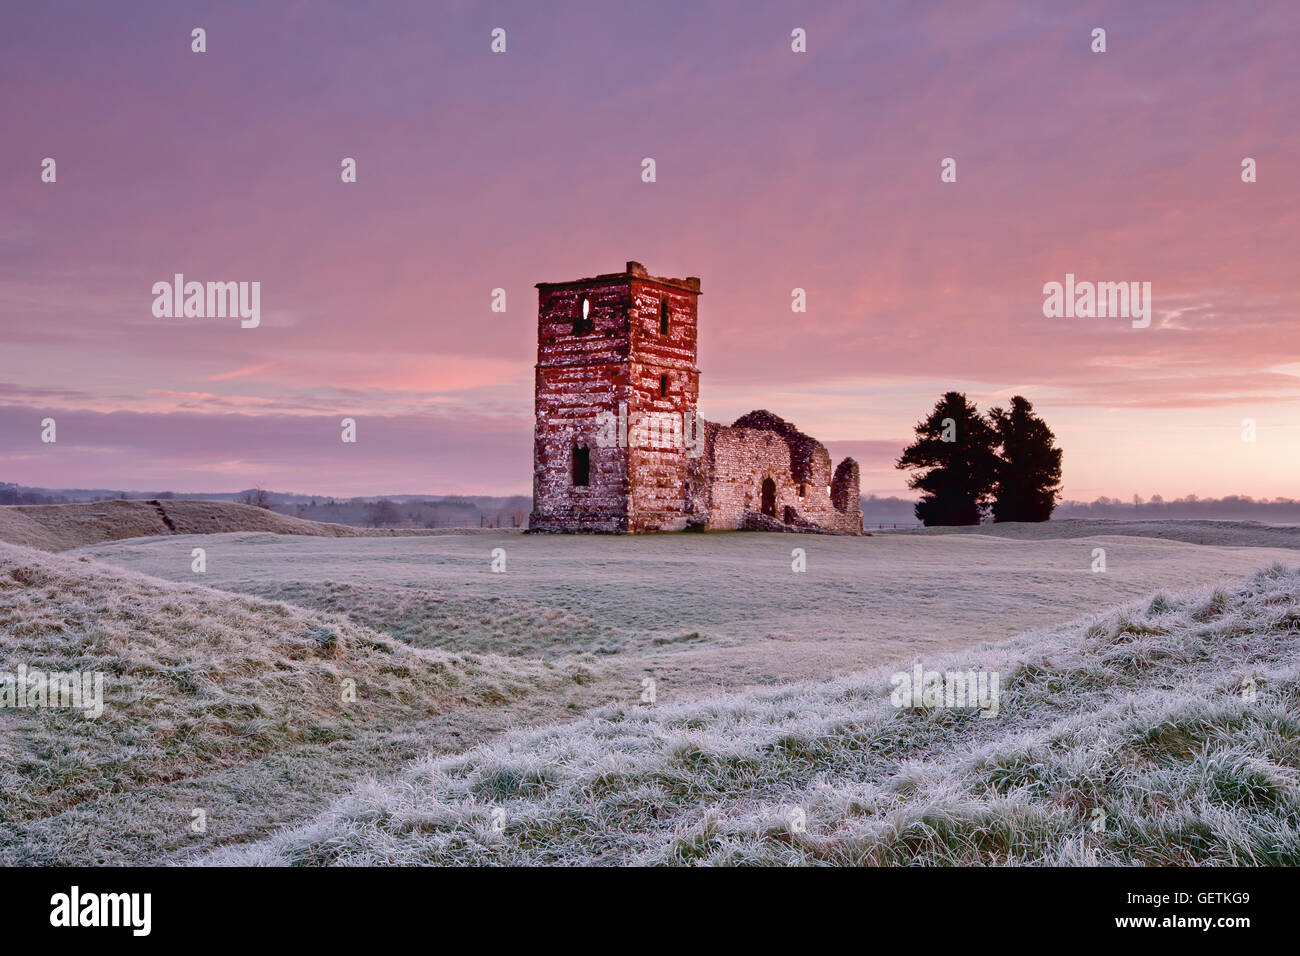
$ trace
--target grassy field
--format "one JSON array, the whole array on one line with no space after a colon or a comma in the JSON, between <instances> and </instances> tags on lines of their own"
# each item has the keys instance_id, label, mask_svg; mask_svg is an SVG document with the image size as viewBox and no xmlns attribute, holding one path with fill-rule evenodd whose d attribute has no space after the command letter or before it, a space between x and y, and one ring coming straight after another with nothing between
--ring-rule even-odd
<instances>
[{"instance_id":1,"label":"grassy field","mask_svg":"<svg viewBox=\"0 0 1300 956\"><path fill-rule=\"evenodd\" d=\"M931 663L936 670L987 671L1002 675L999 715L985 719L970 709L898 709L890 703L887 671L677 705L606 708L571 724L515 733L465 754L418 761L392 781L363 785L316 818L254 846L216 853L205 861L238 864L1114 864L1300 865L1300 573L1276 566L1234 587L1156 597L1084 622ZM1254 681L1254 700L1241 694L1246 679Z\"/></svg>"},{"instance_id":2,"label":"grassy field","mask_svg":"<svg viewBox=\"0 0 1300 956\"><path fill-rule=\"evenodd\" d=\"M253 534L169 538L101 545L76 552L151 575L280 600L349 617L414 646L557 661L575 657L599 672L619 675L625 693L637 697L642 677L655 677L662 700L803 678L828 678L854 670L1004 639L1148 595L1162 588L1216 583L1298 555L1285 549L1207 547L1150 538L1102 537L1025 541L973 535L848 538L751 533L634 537L525 535L490 531L477 535L353 540L309 539ZM207 548L207 573L191 573L190 549ZM506 573L491 572L492 551L505 550ZM793 548L806 551L807 572L791 569ZM1106 550L1106 573L1091 571L1096 548Z\"/></svg>"},{"instance_id":3,"label":"grassy field","mask_svg":"<svg viewBox=\"0 0 1300 956\"><path fill-rule=\"evenodd\" d=\"M746 533L635 537L529 536L506 532L334 538L257 530L188 535L177 521L164 535L97 542L59 555L0 544L0 671L26 666L105 672L108 709L98 721L68 711L0 709L0 863L265 862L1162 862L1294 859L1294 682L1300 590L1294 573L1276 570L1240 583L1258 568L1300 559L1249 524L1198 530L1188 521L1117 536L1113 522L999 528L1000 534L892 534L854 539ZM1004 702L997 720L951 710L896 711L884 676L917 660L933 670L946 659L1002 673ZM1099 807L1123 820L1100 835L1079 831L1079 817ZM1244 709L1232 691L1248 670L1259 678L1259 703ZM1142 786L1170 794L1169 806L1133 805ZM1128 734L1156 734L1152 747L1128 751ZM780 822L799 809L808 827L795 832ZM191 571L193 547L206 550L206 573ZM793 548L804 549L807 572L791 570ZM339 697L347 679L359 688L355 702ZM196 809L208 822L202 835L190 829ZM1093 572L1096 549L1105 549L1106 572ZM1212 533L1215 545L1172 539ZM503 550L506 573L490 570Z\"/></svg>"}]
</instances>

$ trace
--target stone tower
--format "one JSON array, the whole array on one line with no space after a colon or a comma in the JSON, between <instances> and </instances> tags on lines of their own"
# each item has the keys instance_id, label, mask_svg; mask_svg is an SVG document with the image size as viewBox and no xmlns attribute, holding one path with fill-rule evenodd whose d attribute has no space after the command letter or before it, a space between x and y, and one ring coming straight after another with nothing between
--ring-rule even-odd
<instances>
[{"instance_id":1,"label":"stone tower","mask_svg":"<svg viewBox=\"0 0 1300 956\"><path fill-rule=\"evenodd\" d=\"M653 277L640 263L628 262L623 272L557 283L539 283L538 356L535 372L535 426L532 531L635 532L684 529L687 521L688 466L698 398L697 323L700 280Z\"/></svg>"}]
</instances>

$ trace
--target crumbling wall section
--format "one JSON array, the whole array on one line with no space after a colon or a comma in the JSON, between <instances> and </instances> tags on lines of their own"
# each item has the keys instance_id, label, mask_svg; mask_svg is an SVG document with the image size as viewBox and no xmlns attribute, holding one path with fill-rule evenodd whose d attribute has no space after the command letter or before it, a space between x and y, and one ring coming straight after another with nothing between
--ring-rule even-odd
<instances>
[{"instance_id":1,"label":"crumbling wall section","mask_svg":"<svg viewBox=\"0 0 1300 956\"><path fill-rule=\"evenodd\" d=\"M836 469L832 482L832 491L831 498L833 507L843 515L846 523L854 526L854 531L862 532L863 518L861 510L860 470L856 461L850 457L844 459Z\"/></svg>"},{"instance_id":2,"label":"crumbling wall section","mask_svg":"<svg viewBox=\"0 0 1300 956\"><path fill-rule=\"evenodd\" d=\"M700 443L699 454L687 456L686 490L684 507L687 528L698 530L712 527L714 461L718 437L724 426L699 418L697 427L699 431L695 440Z\"/></svg>"},{"instance_id":3,"label":"crumbling wall section","mask_svg":"<svg viewBox=\"0 0 1300 956\"><path fill-rule=\"evenodd\" d=\"M862 528L862 519L859 495L858 465L851 459L845 459L831 477L829 453L818 442L813 457L812 480L802 489L807 492L801 497L798 511L802 517L829 529L860 534Z\"/></svg>"},{"instance_id":4,"label":"crumbling wall section","mask_svg":"<svg viewBox=\"0 0 1300 956\"><path fill-rule=\"evenodd\" d=\"M824 455L825 450L816 440L803 433L792 424L765 409L759 409L748 413L733 422L732 427L758 429L774 432L787 442L790 451L791 467L791 476L795 482L808 482L813 481L816 455L819 448ZM829 479L829 460L827 456L826 475Z\"/></svg>"},{"instance_id":5,"label":"crumbling wall section","mask_svg":"<svg viewBox=\"0 0 1300 956\"><path fill-rule=\"evenodd\" d=\"M802 432L791 423L761 408L740 417L732 427L738 429L763 432L780 438L788 447L790 464L786 477L792 490L789 500L780 500L775 517L794 526L815 524L825 529L856 534L862 531L862 519L857 494L858 480L856 463L847 460L851 466L839 475L840 489L836 492L836 482L831 473L831 458L824 445Z\"/></svg>"},{"instance_id":6,"label":"crumbling wall section","mask_svg":"<svg viewBox=\"0 0 1300 956\"><path fill-rule=\"evenodd\" d=\"M762 484L769 479L775 484L774 517L779 520L786 505L796 505L796 487L791 477L789 446L780 436L770 431L730 427L719 427L713 443L712 454L711 508L708 527L717 531L740 528L746 511L762 512Z\"/></svg>"}]
</instances>

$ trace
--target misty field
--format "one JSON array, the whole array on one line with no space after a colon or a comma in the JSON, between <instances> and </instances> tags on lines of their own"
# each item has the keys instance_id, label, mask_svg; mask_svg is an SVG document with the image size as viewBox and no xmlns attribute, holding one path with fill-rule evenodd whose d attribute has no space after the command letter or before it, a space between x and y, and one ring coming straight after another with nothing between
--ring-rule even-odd
<instances>
[{"instance_id":1,"label":"misty field","mask_svg":"<svg viewBox=\"0 0 1300 956\"><path fill-rule=\"evenodd\" d=\"M602 671L626 675L623 693L637 696L643 675L657 678L659 698L809 677L830 677L855 669L997 641L1148 595L1159 588L1195 586L1240 577L1271 563L1300 560L1297 552L1277 548L1205 547L1154 538L1095 536L1062 540L1017 540L985 535L834 537L747 533L626 537L530 535L490 532L470 535L372 539L313 539L257 534L170 537L99 545L73 552L158 577L289 602L300 607L342 614L413 646L551 660L577 657ZM191 573L191 547L207 548L207 573ZM792 572L792 549L805 551L807 571ZM505 573L491 572L492 551L505 551ZM1106 572L1092 571L1097 548L1105 550Z\"/></svg>"},{"instance_id":2,"label":"misty field","mask_svg":"<svg viewBox=\"0 0 1300 956\"><path fill-rule=\"evenodd\" d=\"M64 710L0 710L0 863L854 862L1296 862L1296 656L1300 627L1300 556L1290 540L1245 524L1208 529L1216 544L1189 543L1191 523L1105 534L1113 524L1001 527L999 533L891 534L854 538L748 533L607 537L527 535L507 532L340 538L271 533L171 534L94 544L56 554L0 543L0 671L27 666L104 671L106 713L94 722ZM1001 671L1003 701L996 720L949 708L898 710L889 703L889 673L912 665ZM1113 820L1103 836L1084 830L1098 807ZM1259 684L1259 701L1247 705L1237 692L1247 676ZM194 548L205 550L206 572L192 571ZM807 816L806 830L788 828L795 809ZM807 571L791 570L801 548Z\"/></svg>"}]
</instances>

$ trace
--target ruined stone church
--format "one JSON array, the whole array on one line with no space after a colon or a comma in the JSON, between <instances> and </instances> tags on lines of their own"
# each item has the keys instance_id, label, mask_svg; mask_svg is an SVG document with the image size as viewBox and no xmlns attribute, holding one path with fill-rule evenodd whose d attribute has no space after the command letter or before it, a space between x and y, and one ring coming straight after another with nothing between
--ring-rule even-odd
<instances>
[{"instance_id":1,"label":"ruined stone church","mask_svg":"<svg viewBox=\"0 0 1300 956\"><path fill-rule=\"evenodd\" d=\"M751 411L727 427L698 418L697 320L700 279L652 277L640 263L628 262L625 271L558 283L539 283L538 354L535 376L535 426L532 531L634 533L657 531L747 529L861 534L858 463L847 457L833 471L826 447L767 410Z\"/></svg>"}]
</instances>

